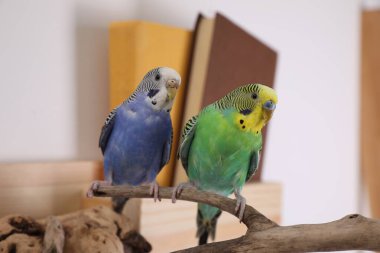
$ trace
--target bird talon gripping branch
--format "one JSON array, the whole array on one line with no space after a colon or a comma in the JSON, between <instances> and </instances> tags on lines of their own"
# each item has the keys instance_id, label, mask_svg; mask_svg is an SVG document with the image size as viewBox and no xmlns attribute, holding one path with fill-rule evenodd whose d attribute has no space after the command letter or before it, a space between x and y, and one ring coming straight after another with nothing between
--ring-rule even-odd
<instances>
[{"instance_id":1,"label":"bird talon gripping branch","mask_svg":"<svg viewBox=\"0 0 380 253\"><path fill-rule=\"evenodd\" d=\"M94 192L96 192L99 188L99 186L104 185L102 186L107 186L111 185L111 182L105 181L93 181L88 191L87 192L87 197L92 198L94 196Z\"/></svg>"},{"instance_id":2,"label":"bird talon gripping branch","mask_svg":"<svg viewBox=\"0 0 380 253\"><path fill-rule=\"evenodd\" d=\"M239 190L235 190L234 193L234 194L236 198L236 203L235 212L238 218L241 223L244 215L244 213L246 203L246 199L241 195Z\"/></svg>"},{"instance_id":3,"label":"bird talon gripping branch","mask_svg":"<svg viewBox=\"0 0 380 253\"><path fill-rule=\"evenodd\" d=\"M193 184L195 183L189 182L179 183L176 187L174 187L172 194L172 203L174 203L176 202L176 198L182 193L183 189L188 188L195 188L197 187Z\"/></svg>"},{"instance_id":4,"label":"bird talon gripping branch","mask_svg":"<svg viewBox=\"0 0 380 253\"><path fill-rule=\"evenodd\" d=\"M161 201L161 198L159 196L159 186L156 180L154 180L150 185L150 195L154 197L154 202L159 201Z\"/></svg>"}]
</instances>

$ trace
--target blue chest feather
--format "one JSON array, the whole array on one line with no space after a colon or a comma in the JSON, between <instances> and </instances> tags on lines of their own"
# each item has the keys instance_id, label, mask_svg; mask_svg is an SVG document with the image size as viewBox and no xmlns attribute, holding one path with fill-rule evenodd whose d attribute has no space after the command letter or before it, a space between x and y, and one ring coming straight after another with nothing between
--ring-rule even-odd
<instances>
[{"instance_id":1,"label":"blue chest feather","mask_svg":"<svg viewBox=\"0 0 380 253\"><path fill-rule=\"evenodd\" d=\"M163 161L163 154L168 145L166 144L170 141L171 131L171 121L169 113L162 111L155 111L145 104L142 98L138 98L134 101L120 106L117 111L114 127L106 148L104 155L105 177L115 185L122 184L138 185L142 183L152 182L156 177L161 168Z\"/></svg>"}]
</instances>

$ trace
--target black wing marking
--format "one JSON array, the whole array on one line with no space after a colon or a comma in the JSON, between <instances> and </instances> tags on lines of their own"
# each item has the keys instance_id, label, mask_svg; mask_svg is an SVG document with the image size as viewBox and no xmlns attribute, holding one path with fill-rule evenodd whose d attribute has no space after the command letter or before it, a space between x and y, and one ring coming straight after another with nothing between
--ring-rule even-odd
<instances>
[{"instance_id":1,"label":"black wing marking","mask_svg":"<svg viewBox=\"0 0 380 253\"><path fill-rule=\"evenodd\" d=\"M198 116L194 116L189 120L188 120L181 136L180 145L177 155L177 159L180 159L184 168L187 174L188 166L188 158L190 149L194 136L195 133Z\"/></svg>"},{"instance_id":2,"label":"black wing marking","mask_svg":"<svg viewBox=\"0 0 380 253\"><path fill-rule=\"evenodd\" d=\"M250 164L247 175L246 180L247 183L250 180L257 170L259 165L260 159L260 151L256 151L252 153Z\"/></svg>"},{"instance_id":3,"label":"black wing marking","mask_svg":"<svg viewBox=\"0 0 380 253\"><path fill-rule=\"evenodd\" d=\"M162 157L161 166L160 170L167 164L169 163L171 152L173 140L173 129L171 125L171 129L170 138L164 145L164 148Z\"/></svg>"},{"instance_id":4,"label":"black wing marking","mask_svg":"<svg viewBox=\"0 0 380 253\"><path fill-rule=\"evenodd\" d=\"M104 126L102 128L99 140L99 147L101 148L103 155L104 153L110 136L112 132L115 121L115 117L118 107L117 107L111 111L106 119Z\"/></svg>"}]
</instances>

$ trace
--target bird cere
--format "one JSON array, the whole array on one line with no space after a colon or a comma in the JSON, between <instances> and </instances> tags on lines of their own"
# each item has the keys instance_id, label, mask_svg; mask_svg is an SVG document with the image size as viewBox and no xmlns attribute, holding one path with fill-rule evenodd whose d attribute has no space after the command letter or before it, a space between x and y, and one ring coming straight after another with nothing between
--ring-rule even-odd
<instances>
[{"instance_id":1,"label":"bird cere","mask_svg":"<svg viewBox=\"0 0 380 253\"><path fill-rule=\"evenodd\" d=\"M277 101L277 96L274 90L262 84L253 83L239 87L218 100L202 109L199 114L189 119L183 130L177 155L186 171L189 181L175 187L172 194L173 204L185 187L195 187L200 190L213 192L226 197L234 192L236 199L235 213L241 222L243 217L246 201L241 194L242 187L255 173L258 168L263 141L261 131L271 118L276 107ZM156 180L157 175L170 158L173 134L170 112L181 81L179 74L173 69L166 67L158 67L148 72L131 96L109 114L102 129L99 141L99 145L104 156L104 169L105 181L94 181L87 193L88 197L92 197L100 185L122 185L137 186L143 184L150 184L150 193L156 202L159 197L159 187ZM221 213L218 208L199 203L197 214L197 235L200 244L205 244L210 236L214 240L217 220ZM120 214L128 198L121 196L112 198L114 210Z\"/></svg>"}]
</instances>

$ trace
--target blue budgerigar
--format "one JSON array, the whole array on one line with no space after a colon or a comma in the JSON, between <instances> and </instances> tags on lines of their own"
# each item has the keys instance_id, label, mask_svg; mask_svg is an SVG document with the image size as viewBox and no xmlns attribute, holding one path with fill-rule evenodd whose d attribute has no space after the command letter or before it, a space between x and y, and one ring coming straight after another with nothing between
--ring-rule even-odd
<instances>
[{"instance_id":1,"label":"blue budgerigar","mask_svg":"<svg viewBox=\"0 0 380 253\"><path fill-rule=\"evenodd\" d=\"M151 184L151 194L154 196L155 202L158 197L158 185L156 181L156 177L164 165L168 163L171 151L173 132L170 114L174 99L181 82L180 75L173 69L166 67L158 67L148 72L131 96L109 114L102 129L100 137L99 144L104 156L104 171L106 181L97 181L93 183L87 195L91 197L100 184L113 185L128 185L135 186L147 183ZM128 199L116 196L113 200L114 211L121 212L124 205Z\"/></svg>"}]
</instances>

